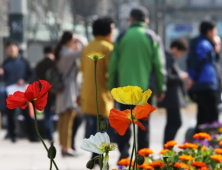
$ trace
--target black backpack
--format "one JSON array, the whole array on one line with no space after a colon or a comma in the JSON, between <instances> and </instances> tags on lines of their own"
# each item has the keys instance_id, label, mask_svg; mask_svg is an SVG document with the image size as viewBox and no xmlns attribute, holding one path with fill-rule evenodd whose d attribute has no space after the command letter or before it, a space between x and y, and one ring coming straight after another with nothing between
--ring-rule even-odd
<instances>
[{"instance_id":1,"label":"black backpack","mask_svg":"<svg viewBox=\"0 0 222 170\"><path fill-rule=\"evenodd\" d=\"M62 92L64 88L63 76L62 75L58 70L55 64L53 67L49 68L46 72L45 77L46 81L48 81L52 86L50 90L50 92L54 93L55 94Z\"/></svg>"},{"instance_id":2,"label":"black backpack","mask_svg":"<svg viewBox=\"0 0 222 170\"><path fill-rule=\"evenodd\" d=\"M50 92L54 93L55 94L61 93L64 89L65 85L64 84L64 80L70 73L73 68L74 64L75 66L75 61L72 66L71 66L66 74L67 75L62 75L58 70L57 65L56 67L56 62L53 67L49 68L46 72L45 78L52 86L50 90Z\"/></svg>"}]
</instances>

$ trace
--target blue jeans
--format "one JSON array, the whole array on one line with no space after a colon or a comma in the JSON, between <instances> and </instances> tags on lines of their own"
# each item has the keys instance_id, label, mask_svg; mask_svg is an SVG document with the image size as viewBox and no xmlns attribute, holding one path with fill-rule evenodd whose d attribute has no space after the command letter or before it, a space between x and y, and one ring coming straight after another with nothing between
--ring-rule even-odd
<instances>
[{"instance_id":1,"label":"blue jeans","mask_svg":"<svg viewBox=\"0 0 222 170\"><path fill-rule=\"evenodd\" d=\"M45 116L44 120L44 124L46 132L46 136L49 141L53 140L53 133L54 129L52 119L51 121L51 117L53 114L53 110L52 112L51 107L56 103L53 101L48 101L45 107L44 112L44 116Z\"/></svg>"}]
</instances>

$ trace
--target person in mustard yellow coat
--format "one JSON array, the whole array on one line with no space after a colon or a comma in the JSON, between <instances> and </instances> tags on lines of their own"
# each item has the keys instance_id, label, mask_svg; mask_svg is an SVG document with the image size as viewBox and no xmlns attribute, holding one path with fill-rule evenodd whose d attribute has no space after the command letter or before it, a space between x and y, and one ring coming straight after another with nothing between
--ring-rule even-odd
<instances>
[{"instance_id":1,"label":"person in mustard yellow coat","mask_svg":"<svg viewBox=\"0 0 222 170\"><path fill-rule=\"evenodd\" d=\"M99 112L104 118L108 118L109 112L114 106L114 101L108 88L108 66L110 55L114 48L111 42L112 34L114 26L113 20L109 17L103 17L105 18L100 18L93 22L93 30L94 40L89 43L84 49L82 53L81 63L80 66L80 70L83 74L83 80L80 97L81 105L81 111L85 114L86 124L86 131L85 136L87 139L91 135L95 135L97 131L96 116L97 115L95 97L94 69L94 62L87 55L93 52L99 52L104 53L105 57L97 62L97 74L98 100Z\"/></svg>"}]
</instances>

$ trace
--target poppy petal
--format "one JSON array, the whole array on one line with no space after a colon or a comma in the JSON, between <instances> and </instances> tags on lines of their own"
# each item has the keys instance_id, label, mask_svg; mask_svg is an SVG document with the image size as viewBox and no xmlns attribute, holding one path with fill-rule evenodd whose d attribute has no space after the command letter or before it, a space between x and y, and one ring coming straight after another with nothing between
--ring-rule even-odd
<instances>
[{"instance_id":1,"label":"poppy petal","mask_svg":"<svg viewBox=\"0 0 222 170\"><path fill-rule=\"evenodd\" d=\"M133 111L133 112L135 115L135 119L138 119L136 120L146 118L152 111L156 110L156 108L147 103L144 105L140 106L136 106Z\"/></svg>"},{"instance_id":2,"label":"poppy petal","mask_svg":"<svg viewBox=\"0 0 222 170\"><path fill-rule=\"evenodd\" d=\"M12 109L13 109L17 108L22 107L22 109L26 108L28 100L27 102L27 100L24 96L24 93L19 91L15 92L13 95L9 95L7 99L6 100L7 104L7 108Z\"/></svg>"},{"instance_id":3,"label":"poppy petal","mask_svg":"<svg viewBox=\"0 0 222 170\"><path fill-rule=\"evenodd\" d=\"M148 115L147 117L141 118L141 120L148 121L149 119Z\"/></svg>"},{"instance_id":4,"label":"poppy petal","mask_svg":"<svg viewBox=\"0 0 222 170\"><path fill-rule=\"evenodd\" d=\"M47 103L48 93L46 93L42 98L38 98L38 99L34 101L35 108L40 111L44 110L45 107Z\"/></svg>"},{"instance_id":5,"label":"poppy petal","mask_svg":"<svg viewBox=\"0 0 222 170\"><path fill-rule=\"evenodd\" d=\"M138 105L138 104L142 99L143 95L142 90L140 87L136 86L124 86L126 87L121 87L112 89L111 92L112 95L115 100L120 103L128 105Z\"/></svg>"},{"instance_id":6,"label":"poppy petal","mask_svg":"<svg viewBox=\"0 0 222 170\"><path fill-rule=\"evenodd\" d=\"M23 109L25 109L28 105L28 103L22 106L20 107Z\"/></svg>"},{"instance_id":7,"label":"poppy petal","mask_svg":"<svg viewBox=\"0 0 222 170\"><path fill-rule=\"evenodd\" d=\"M153 92L149 89L142 94L142 100L136 105L145 105L150 97L152 93Z\"/></svg>"},{"instance_id":8,"label":"poppy petal","mask_svg":"<svg viewBox=\"0 0 222 170\"><path fill-rule=\"evenodd\" d=\"M141 129L145 131L146 129L141 122L137 121L134 121L134 123L138 125L140 128Z\"/></svg>"},{"instance_id":9,"label":"poppy petal","mask_svg":"<svg viewBox=\"0 0 222 170\"><path fill-rule=\"evenodd\" d=\"M37 98L40 92L39 83L36 81L34 82L28 86L24 94L25 98L29 101L31 101L36 98Z\"/></svg>"},{"instance_id":10,"label":"poppy petal","mask_svg":"<svg viewBox=\"0 0 222 170\"><path fill-rule=\"evenodd\" d=\"M112 128L113 127L119 134L120 135L122 135L123 136L128 128L130 124L130 120L126 117L126 113L120 111L114 108L110 110L109 118L109 122Z\"/></svg>"},{"instance_id":11,"label":"poppy petal","mask_svg":"<svg viewBox=\"0 0 222 170\"><path fill-rule=\"evenodd\" d=\"M42 98L44 95L48 94L49 89L53 86L51 85L46 81L44 80L39 80L39 81L41 84L41 91L38 97L38 98Z\"/></svg>"},{"instance_id":12,"label":"poppy petal","mask_svg":"<svg viewBox=\"0 0 222 170\"><path fill-rule=\"evenodd\" d=\"M115 88L111 90L111 93L113 97L117 102L121 103L125 104L124 103L120 98L120 96L124 94L124 90L123 92L122 88Z\"/></svg>"}]
</instances>

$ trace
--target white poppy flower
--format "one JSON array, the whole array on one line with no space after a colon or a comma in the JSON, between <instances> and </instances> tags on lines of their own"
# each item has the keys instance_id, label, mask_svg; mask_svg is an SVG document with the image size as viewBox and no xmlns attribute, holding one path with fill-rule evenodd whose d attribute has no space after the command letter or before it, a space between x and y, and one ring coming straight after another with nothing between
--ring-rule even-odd
<instances>
[{"instance_id":1,"label":"white poppy flower","mask_svg":"<svg viewBox=\"0 0 222 170\"><path fill-rule=\"evenodd\" d=\"M102 170L108 170L108 163L109 157L108 152L111 151L115 150L115 145L110 143L110 139L107 133L105 132L106 133L97 132L95 136L91 135L89 139L84 139L82 144L80 148L87 151L92 152L99 154L104 154L105 152L105 156L103 160L103 166Z\"/></svg>"},{"instance_id":2,"label":"white poppy flower","mask_svg":"<svg viewBox=\"0 0 222 170\"><path fill-rule=\"evenodd\" d=\"M89 139L84 139L82 144L80 148L87 151L92 152L99 154L108 153L106 152L113 151L115 149L115 145L110 143L110 139L107 133L105 132L106 133L97 132L95 136L91 135Z\"/></svg>"}]
</instances>

